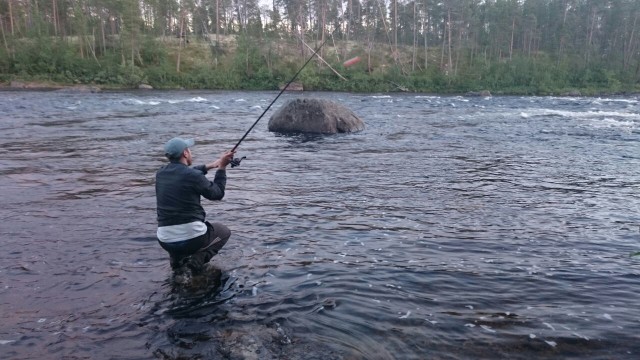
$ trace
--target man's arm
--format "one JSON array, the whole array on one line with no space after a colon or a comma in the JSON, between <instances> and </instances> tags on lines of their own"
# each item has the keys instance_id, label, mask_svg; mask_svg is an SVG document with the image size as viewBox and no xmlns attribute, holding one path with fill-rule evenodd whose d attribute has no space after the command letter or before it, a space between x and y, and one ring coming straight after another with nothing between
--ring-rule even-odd
<instances>
[{"instance_id":1,"label":"man's arm","mask_svg":"<svg viewBox=\"0 0 640 360\"><path fill-rule=\"evenodd\" d=\"M227 151L222 154L220 158L210 163L199 166L204 168L203 176L198 180L198 186L202 196L210 200L221 200L224 196L226 184L226 167L231 161L234 155L234 151ZM210 181L204 176L209 170L215 168L219 169L215 173L214 181Z\"/></svg>"},{"instance_id":2,"label":"man's arm","mask_svg":"<svg viewBox=\"0 0 640 360\"><path fill-rule=\"evenodd\" d=\"M225 193L226 181L226 170L217 170L213 181L209 181L204 174L200 176L197 182L198 189L200 194L207 199L212 200L220 200L224 197Z\"/></svg>"}]
</instances>

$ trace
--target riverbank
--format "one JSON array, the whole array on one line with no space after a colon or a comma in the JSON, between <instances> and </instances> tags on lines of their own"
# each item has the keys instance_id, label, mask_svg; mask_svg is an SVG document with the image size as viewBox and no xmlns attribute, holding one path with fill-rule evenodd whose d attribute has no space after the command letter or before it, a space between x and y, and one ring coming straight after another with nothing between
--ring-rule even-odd
<instances>
[{"instance_id":1,"label":"riverbank","mask_svg":"<svg viewBox=\"0 0 640 360\"><path fill-rule=\"evenodd\" d=\"M8 83L0 83L0 91L64 91L82 93L96 93L104 91L158 90L205 90L201 88L167 87L157 89L150 85L143 83L136 86L126 86L114 84L108 85L82 84L70 84L53 82L35 81L22 81L16 80ZM583 90L573 89L563 91L538 93L532 92L512 91L497 91L493 92L488 90L459 92L438 92L438 94L445 95L450 95L477 96L486 97L495 95L508 96L520 95L537 96L562 96L571 97L582 96L589 97L612 96L639 96L640 90L632 91L623 91L613 92L604 90L600 91L591 89ZM391 88L386 91L372 91L369 93L386 92L427 93L437 93L432 91L411 90L399 85L395 89ZM295 82L289 86L288 91L302 91L307 90L303 83ZM262 91L277 90L272 88L266 88L262 89L253 89L251 90ZM311 89L311 91L336 91L329 89ZM235 89L210 89L213 90L228 90L232 91ZM359 90L351 92L367 93L368 92ZM281 90L284 85L281 85L278 90Z\"/></svg>"}]
</instances>

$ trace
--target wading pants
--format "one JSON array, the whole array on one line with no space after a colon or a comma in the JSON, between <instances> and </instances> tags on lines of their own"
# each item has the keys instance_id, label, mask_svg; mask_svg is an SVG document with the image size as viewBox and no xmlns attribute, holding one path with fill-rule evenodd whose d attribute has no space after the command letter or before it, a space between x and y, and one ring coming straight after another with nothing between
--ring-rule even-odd
<instances>
[{"instance_id":1,"label":"wading pants","mask_svg":"<svg viewBox=\"0 0 640 360\"><path fill-rule=\"evenodd\" d=\"M185 265L189 267L195 273L202 271L204 265L210 261L212 257L216 255L228 240L231 234L230 230L224 225L217 223L212 224L205 220L207 228L207 232L201 236L188 240L171 243L166 243L160 242L161 247L169 253L170 257L170 264L172 269L175 270Z\"/></svg>"}]
</instances>

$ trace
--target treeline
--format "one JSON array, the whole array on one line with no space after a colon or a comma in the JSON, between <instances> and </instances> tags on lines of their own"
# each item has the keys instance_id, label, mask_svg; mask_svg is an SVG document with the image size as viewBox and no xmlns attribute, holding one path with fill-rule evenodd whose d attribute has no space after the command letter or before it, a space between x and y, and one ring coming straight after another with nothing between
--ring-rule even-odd
<instances>
[{"instance_id":1,"label":"treeline","mask_svg":"<svg viewBox=\"0 0 640 360\"><path fill-rule=\"evenodd\" d=\"M319 53L320 59L300 74L300 81L309 89L364 91L385 91L401 89L432 92L460 92L488 90L492 92L542 94L564 92L574 89L586 93L636 91L640 81L640 0L271 0L267 3L256 0L0 0L0 82L13 79L132 86L147 82L156 87L173 87L239 89L271 89L280 85L293 75L319 44L326 43ZM347 70L340 66L341 62L357 54L364 60Z\"/></svg>"}]
</instances>

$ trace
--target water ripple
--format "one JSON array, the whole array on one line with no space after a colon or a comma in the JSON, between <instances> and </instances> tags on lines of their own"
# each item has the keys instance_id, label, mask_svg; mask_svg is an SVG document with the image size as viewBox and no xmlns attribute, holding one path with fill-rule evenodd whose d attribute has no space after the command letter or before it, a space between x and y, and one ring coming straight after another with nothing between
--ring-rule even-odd
<instances>
[{"instance_id":1,"label":"water ripple","mask_svg":"<svg viewBox=\"0 0 640 360\"><path fill-rule=\"evenodd\" d=\"M229 170L227 195L222 202L204 202L209 218L227 224L234 234L207 274L184 286L172 279L166 255L155 239L154 173L164 162L161 152L164 141L176 135L196 137L195 161L207 162L234 145L276 93L267 92L151 92L84 94L25 92L4 94L0 144L6 153L0 161L2 260L0 268L0 303L5 314L0 330L0 349L11 358L71 357L114 358L286 358L294 359L553 358L629 358L638 353L640 258L628 256L639 250L640 218L639 133L638 98L506 97L473 98L407 94L348 94L326 93L284 94L283 100L300 96L323 97L344 103L365 120L366 131L335 136L293 136L268 133L263 122L243 141L239 154L248 156L241 167Z\"/></svg>"}]
</instances>

